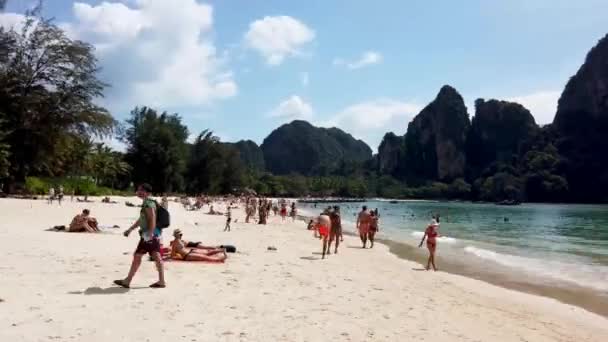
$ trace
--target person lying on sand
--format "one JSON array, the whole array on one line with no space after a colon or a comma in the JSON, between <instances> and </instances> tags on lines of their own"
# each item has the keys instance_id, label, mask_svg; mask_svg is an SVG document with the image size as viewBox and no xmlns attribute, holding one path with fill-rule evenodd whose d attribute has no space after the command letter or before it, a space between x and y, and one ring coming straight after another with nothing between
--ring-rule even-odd
<instances>
[{"instance_id":1,"label":"person lying on sand","mask_svg":"<svg viewBox=\"0 0 608 342\"><path fill-rule=\"evenodd\" d=\"M111 200L109 197L104 197L101 202L103 203L110 204L116 204L119 202Z\"/></svg>"},{"instance_id":2,"label":"person lying on sand","mask_svg":"<svg viewBox=\"0 0 608 342\"><path fill-rule=\"evenodd\" d=\"M212 205L211 204L209 212L206 214L211 215L224 215L223 213L218 211L214 210L214 206Z\"/></svg>"},{"instance_id":3,"label":"person lying on sand","mask_svg":"<svg viewBox=\"0 0 608 342\"><path fill-rule=\"evenodd\" d=\"M223 262L226 260L227 256L225 249L216 247L204 246L199 242L193 243L182 240L183 235L180 229L176 229L173 234L174 240L170 243L171 247L171 258L176 260L193 261L218 262Z\"/></svg>"},{"instance_id":4,"label":"person lying on sand","mask_svg":"<svg viewBox=\"0 0 608 342\"><path fill-rule=\"evenodd\" d=\"M95 233L100 232L96 219L90 216L90 212L88 209L84 209L81 214L76 215L73 219L69 226L68 232L84 232Z\"/></svg>"}]
</instances>

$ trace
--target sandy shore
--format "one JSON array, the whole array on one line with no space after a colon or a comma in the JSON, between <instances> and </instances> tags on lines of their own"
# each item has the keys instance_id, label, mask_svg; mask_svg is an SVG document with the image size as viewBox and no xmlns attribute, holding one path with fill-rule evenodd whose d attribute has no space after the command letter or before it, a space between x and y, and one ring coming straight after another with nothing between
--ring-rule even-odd
<instances>
[{"instance_id":1,"label":"sandy shore","mask_svg":"<svg viewBox=\"0 0 608 342\"><path fill-rule=\"evenodd\" d=\"M50 226L69 223L73 215L84 208L89 208L102 225L128 227L138 215L138 209L126 207L118 197L120 204L112 205L97 203L88 204L67 202L61 207L48 205L43 201L0 199L0 237L4 243L4 254L0 263L0 341L407 341L608 341L608 320L579 308L550 299L505 289L476 280L442 272L421 272L419 264L397 258L382 244L371 250L361 250L355 238L346 236L339 254L320 261L320 241L313 239L302 222L284 223L272 216L268 226L244 224L242 212L236 210L232 233L223 233L224 218L186 211L171 202L172 228L181 228L187 240L202 241L208 244L234 244L241 253L231 254L227 263L218 265L174 262L166 263L168 288L157 290L146 287L156 279L153 263L145 262L129 290L114 287L111 282L126 275L137 237L123 238L121 229L97 235L50 232L44 231ZM276 246L277 252L267 251L267 246ZM165 233L165 243L169 243L170 231Z\"/></svg>"}]
</instances>

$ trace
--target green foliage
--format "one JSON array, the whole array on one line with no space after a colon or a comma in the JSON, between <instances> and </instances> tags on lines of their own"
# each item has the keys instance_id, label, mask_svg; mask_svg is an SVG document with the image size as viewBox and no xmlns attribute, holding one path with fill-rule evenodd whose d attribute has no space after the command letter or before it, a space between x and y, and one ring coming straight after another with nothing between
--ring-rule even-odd
<instances>
[{"instance_id":1,"label":"green foliage","mask_svg":"<svg viewBox=\"0 0 608 342\"><path fill-rule=\"evenodd\" d=\"M190 149L190 153L186 177L188 185L187 190L191 193L200 193L221 194L230 193L244 185L246 175L244 165L240 158L239 151L233 144L227 144L221 143L218 137L213 136L213 132L206 130L199 135Z\"/></svg>"},{"instance_id":2,"label":"green foliage","mask_svg":"<svg viewBox=\"0 0 608 342\"><path fill-rule=\"evenodd\" d=\"M6 138L8 134L4 129L4 125L5 121L1 112L0 115L0 179L8 177L10 168L10 159L9 161L10 153L10 145L6 143ZM0 191L4 190L0 188Z\"/></svg>"},{"instance_id":3,"label":"green foliage","mask_svg":"<svg viewBox=\"0 0 608 342\"><path fill-rule=\"evenodd\" d=\"M111 189L110 188L96 185L94 180L86 177L56 178L27 177L25 183L25 189L27 193L35 195L46 195L51 187L56 189L60 186L63 186L64 190L64 194L69 195L73 193L78 196L95 196L118 195L130 194L124 192Z\"/></svg>"},{"instance_id":4,"label":"green foliage","mask_svg":"<svg viewBox=\"0 0 608 342\"><path fill-rule=\"evenodd\" d=\"M126 161L131 165L133 180L136 184L143 183L149 183L153 188L155 192L171 192L184 190L184 174L186 167L188 153L186 142L188 135L188 128L182 124L181 119L177 114L169 114L165 112L158 114L154 109L143 107L134 109L131 113L131 117L126 121L127 126L122 140L127 144Z\"/></svg>"},{"instance_id":5,"label":"green foliage","mask_svg":"<svg viewBox=\"0 0 608 342\"><path fill-rule=\"evenodd\" d=\"M32 194L41 195L46 194L48 191L49 187L47 183L41 179L36 177L27 177L25 183L25 189L28 193Z\"/></svg>"},{"instance_id":6,"label":"green foliage","mask_svg":"<svg viewBox=\"0 0 608 342\"><path fill-rule=\"evenodd\" d=\"M9 148L9 159L13 180L24 181L29 174L58 174L65 171L57 168L69 140L75 137L84 137L105 135L110 133L114 126L114 119L105 109L95 105L94 100L101 96L105 85L96 76L98 69L92 46L84 42L71 40L62 30L50 21L37 16L39 8L27 14L22 30L0 28L0 112L4 114L6 121L4 125L5 142ZM3 159L8 155L4 148ZM8 164L4 160L0 159L3 165Z\"/></svg>"}]
</instances>

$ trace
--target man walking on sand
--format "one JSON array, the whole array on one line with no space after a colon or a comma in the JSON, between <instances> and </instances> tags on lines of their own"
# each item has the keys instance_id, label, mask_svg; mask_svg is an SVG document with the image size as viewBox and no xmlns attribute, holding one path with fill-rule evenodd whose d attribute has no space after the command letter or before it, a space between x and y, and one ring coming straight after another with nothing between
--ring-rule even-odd
<instances>
[{"instance_id":1,"label":"man walking on sand","mask_svg":"<svg viewBox=\"0 0 608 342\"><path fill-rule=\"evenodd\" d=\"M139 218L129 229L124 232L124 236L128 237L132 230L139 227L139 231L140 239L134 254L132 263L127 278L113 281L115 284L128 289L133 278L141 264L143 256L148 253L154 261L157 267L159 280L155 283L151 284L150 287L155 288L166 288L160 248L160 240L161 230L157 228L156 221L157 204L151 197L152 187L148 184L143 184L138 187L137 196L143 200L142 207Z\"/></svg>"},{"instance_id":2,"label":"man walking on sand","mask_svg":"<svg viewBox=\"0 0 608 342\"><path fill-rule=\"evenodd\" d=\"M325 254L329 254L328 238L329 240L331 222L330 218L327 214L323 213L317 218L317 229L322 240L322 259L325 259Z\"/></svg>"},{"instance_id":3,"label":"man walking on sand","mask_svg":"<svg viewBox=\"0 0 608 342\"><path fill-rule=\"evenodd\" d=\"M367 248L366 247L370 226L371 220L371 216L367 209L367 206L363 206L361 211L358 215L356 225L356 227L359 233L361 241L363 245L363 248Z\"/></svg>"},{"instance_id":4,"label":"man walking on sand","mask_svg":"<svg viewBox=\"0 0 608 342\"><path fill-rule=\"evenodd\" d=\"M335 243L335 247L334 254L338 254L338 248L342 231L340 211L340 207L336 205L333 207L333 211L331 211L329 215L331 223L329 239L328 248L328 255L330 252L332 241Z\"/></svg>"}]
</instances>

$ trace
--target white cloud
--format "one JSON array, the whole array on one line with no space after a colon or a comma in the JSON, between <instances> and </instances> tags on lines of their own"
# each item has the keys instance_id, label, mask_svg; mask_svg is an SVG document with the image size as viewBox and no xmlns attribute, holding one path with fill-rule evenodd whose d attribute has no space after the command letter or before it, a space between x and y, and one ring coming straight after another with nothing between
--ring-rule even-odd
<instances>
[{"instance_id":1,"label":"white cloud","mask_svg":"<svg viewBox=\"0 0 608 342\"><path fill-rule=\"evenodd\" d=\"M303 87L307 87L308 86L310 81L309 77L309 73L307 72L304 72L300 73L300 82Z\"/></svg>"},{"instance_id":2,"label":"white cloud","mask_svg":"<svg viewBox=\"0 0 608 342\"><path fill-rule=\"evenodd\" d=\"M509 98L507 101L516 102L527 108L533 115L537 124L542 125L552 123L557 110L557 106L561 91L542 91L526 95Z\"/></svg>"},{"instance_id":3,"label":"white cloud","mask_svg":"<svg viewBox=\"0 0 608 342\"><path fill-rule=\"evenodd\" d=\"M351 61L347 61L341 58L335 58L332 63L335 66L344 66L352 70L359 69L370 65L377 64L381 63L383 59L382 55L380 53L373 51L365 51L357 60Z\"/></svg>"},{"instance_id":4,"label":"white cloud","mask_svg":"<svg viewBox=\"0 0 608 342\"><path fill-rule=\"evenodd\" d=\"M95 6L78 2L73 4L74 22L60 24L72 37L91 42L97 49L97 53L102 69L102 78L113 86L106 91L105 105L112 109L124 111L137 105L146 105L165 108L207 105L219 100L234 96L237 92L237 86L233 78L232 72L226 70L224 60L217 54L212 37L212 7L193 0L138 0L127 3L105 2Z\"/></svg>"},{"instance_id":5,"label":"white cloud","mask_svg":"<svg viewBox=\"0 0 608 342\"><path fill-rule=\"evenodd\" d=\"M275 109L271 111L269 115L273 117L284 119L286 121L290 121L296 119L308 119L312 118L313 114L312 106L297 95L294 95L281 102Z\"/></svg>"},{"instance_id":6,"label":"white cloud","mask_svg":"<svg viewBox=\"0 0 608 342\"><path fill-rule=\"evenodd\" d=\"M369 144L372 149L376 150L382 138L386 132L393 131L397 134L405 134L408 124L412 119L423 107L414 103L400 101L392 99L378 99L374 100L358 103L345 108L325 121L318 122L320 126L330 127L334 126L340 128L358 138L362 139Z\"/></svg>"},{"instance_id":7,"label":"white cloud","mask_svg":"<svg viewBox=\"0 0 608 342\"><path fill-rule=\"evenodd\" d=\"M315 32L303 23L289 16L267 16L262 19L257 20L251 23L244 37L247 46L259 52L266 60L267 64L272 65L279 65L288 57L297 56L301 54L301 49L308 43L314 40L315 36Z\"/></svg>"},{"instance_id":8,"label":"white cloud","mask_svg":"<svg viewBox=\"0 0 608 342\"><path fill-rule=\"evenodd\" d=\"M15 13L0 13L0 27L3 27L7 29L13 28L18 31L23 27L23 24L25 20L25 18L23 15Z\"/></svg>"}]
</instances>

